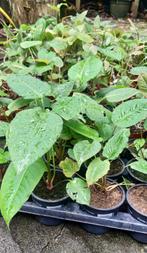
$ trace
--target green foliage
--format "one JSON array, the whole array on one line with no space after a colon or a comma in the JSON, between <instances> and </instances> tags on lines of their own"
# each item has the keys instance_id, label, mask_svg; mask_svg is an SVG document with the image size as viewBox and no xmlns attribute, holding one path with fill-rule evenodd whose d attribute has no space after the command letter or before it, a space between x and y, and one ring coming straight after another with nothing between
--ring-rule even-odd
<instances>
[{"instance_id":1,"label":"green foliage","mask_svg":"<svg viewBox=\"0 0 147 253\"><path fill-rule=\"evenodd\" d=\"M8 168L4 177L1 188L0 197L0 204L1 212L7 224L8 226L10 222L10 221L13 217L19 210L21 208L25 201L27 201L30 195L34 189L36 185L40 180L46 170L46 168L45 164L42 160L38 160L33 164L31 166L27 167L22 171L18 171L15 166L11 163Z\"/></svg>"},{"instance_id":2,"label":"green foliage","mask_svg":"<svg viewBox=\"0 0 147 253\"><path fill-rule=\"evenodd\" d=\"M99 152L101 148L101 144L97 141L93 141L91 144L89 141L85 140L84 141L78 142L74 147L73 151L75 159L77 162L79 166L80 167L84 162L98 153L99 153Z\"/></svg>"},{"instance_id":3,"label":"green foliage","mask_svg":"<svg viewBox=\"0 0 147 253\"><path fill-rule=\"evenodd\" d=\"M86 173L86 179L88 186L92 185L96 183L97 183L98 180L105 176L108 172L110 168L110 162L107 160L103 160L103 161L99 158L95 158L89 165L87 170Z\"/></svg>"},{"instance_id":4,"label":"green foliage","mask_svg":"<svg viewBox=\"0 0 147 253\"><path fill-rule=\"evenodd\" d=\"M59 165L61 169L62 169L64 174L67 178L71 178L75 173L79 171L79 167L77 163L74 161L68 158L67 158L63 161L61 161Z\"/></svg>"},{"instance_id":5,"label":"green foliage","mask_svg":"<svg viewBox=\"0 0 147 253\"><path fill-rule=\"evenodd\" d=\"M41 98L44 96L49 96L51 93L51 88L49 84L33 77L29 75L17 75L13 74L13 75L8 76L7 81L10 88L20 96L24 97L26 99L34 99Z\"/></svg>"},{"instance_id":6,"label":"green foliage","mask_svg":"<svg viewBox=\"0 0 147 253\"><path fill-rule=\"evenodd\" d=\"M69 69L68 74L70 80L75 82L76 85L79 90L84 90L87 86L87 82L93 79L99 75L100 75L103 69L103 65L101 60L94 56L90 56L85 60L83 60L77 63Z\"/></svg>"},{"instance_id":7,"label":"green foliage","mask_svg":"<svg viewBox=\"0 0 147 253\"><path fill-rule=\"evenodd\" d=\"M130 167L134 170L135 170L144 174L147 174L147 161L143 159L139 159L139 160L134 162L130 164Z\"/></svg>"},{"instance_id":8,"label":"green foliage","mask_svg":"<svg viewBox=\"0 0 147 253\"><path fill-rule=\"evenodd\" d=\"M136 89L132 88L121 88L119 89L120 88L113 90L107 93L106 98L109 102L114 103L123 101L128 99L133 96L134 96L140 92Z\"/></svg>"},{"instance_id":9,"label":"green foliage","mask_svg":"<svg viewBox=\"0 0 147 253\"><path fill-rule=\"evenodd\" d=\"M114 124L120 127L129 127L134 125L143 120L147 118L147 103L146 99L135 99L128 101L121 104L115 108L112 114L112 119Z\"/></svg>"},{"instance_id":10,"label":"green foliage","mask_svg":"<svg viewBox=\"0 0 147 253\"><path fill-rule=\"evenodd\" d=\"M8 137L7 142L9 149L10 154L12 161L16 167L16 170L23 171L27 167L35 162L38 158L42 157L45 153L49 151L59 137L62 130L63 123L61 118L57 115L52 112L44 111L40 108L35 108L33 109L25 110L18 113L14 119L10 124Z\"/></svg>"},{"instance_id":11,"label":"green foliage","mask_svg":"<svg viewBox=\"0 0 147 253\"><path fill-rule=\"evenodd\" d=\"M76 200L76 202L81 204L88 205L89 205L90 201L90 190L87 186L87 183L83 180L79 178L74 178L74 179L70 181L67 185L66 189L68 194L72 200Z\"/></svg>"},{"instance_id":12,"label":"green foliage","mask_svg":"<svg viewBox=\"0 0 147 253\"><path fill-rule=\"evenodd\" d=\"M117 131L112 138L110 138L104 147L103 152L103 156L109 159L110 160L114 160L121 154L125 147L127 147L127 142L128 144L130 132L129 129L120 129L122 130Z\"/></svg>"}]
</instances>

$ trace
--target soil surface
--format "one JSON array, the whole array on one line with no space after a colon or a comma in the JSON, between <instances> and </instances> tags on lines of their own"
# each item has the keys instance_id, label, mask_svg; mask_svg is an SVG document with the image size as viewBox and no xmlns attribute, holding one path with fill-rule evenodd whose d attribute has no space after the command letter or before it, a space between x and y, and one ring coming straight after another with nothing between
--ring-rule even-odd
<instances>
[{"instance_id":1,"label":"soil surface","mask_svg":"<svg viewBox=\"0 0 147 253\"><path fill-rule=\"evenodd\" d=\"M95 185L94 185L90 187L91 191L91 200L90 205L95 208L106 209L112 208L116 206L121 202L123 195L120 189L117 187L110 191L107 191L103 189L102 188ZM106 187L110 186L112 184L108 182L107 181Z\"/></svg>"},{"instance_id":2,"label":"soil surface","mask_svg":"<svg viewBox=\"0 0 147 253\"><path fill-rule=\"evenodd\" d=\"M61 173L57 172L56 175L54 182L54 186L52 190L47 189L46 180L46 174L45 177L41 179L41 180L37 186L34 191L34 194L41 198L48 200L52 200L51 201L60 199L66 196L66 183L67 185L66 177L60 172Z\"/></svg>"},{"instance_id":3,"label":"soil surface","mask_svg":"<svg viewBox=\"0 0 147 253\"><path fill-rule=\"evenodd\" d=\"M129 196L129 198L128 198L131 205L138 211L144 215L146 215L147 217L147 186L139 186L134 188L130 191Z\"/></svg>"},{"instance_id":4,"label":"soil surface","mask_svg":"<svg viewBox=\"0 0 147 253\"><path fill-rule=\"evenodd\" d=\"M123 171L123 162L122 164L121 160L117 159L117 160L112 161L110 167L110 171L109 169L108 175L114 175L119 173Z\"/></svg>"}]
</instances>

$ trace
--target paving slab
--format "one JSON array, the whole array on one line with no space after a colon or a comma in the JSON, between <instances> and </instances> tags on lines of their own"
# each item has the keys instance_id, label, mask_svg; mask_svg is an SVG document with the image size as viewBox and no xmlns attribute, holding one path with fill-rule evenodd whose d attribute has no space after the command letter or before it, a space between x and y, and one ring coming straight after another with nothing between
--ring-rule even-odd
<instances>
[{"instance_id":1,"label":"paving slab","mask_svg":"<svg viewBox=\"0 0 147 253\"><path fill-rule=\"evenodd\" d=\"M135 241L126 233L114 230L101 236L91 235L93 234L88 233L81 228L79 224L73 223L64 223L59 226L54 227L54 226L51 227L40 224L34 217L23 215L17 215L13 220L10 227L10 232L4 222L2 218L0 218L0 253L147 253L147 245L144 245Z\"/></svg>"}]
</instances>

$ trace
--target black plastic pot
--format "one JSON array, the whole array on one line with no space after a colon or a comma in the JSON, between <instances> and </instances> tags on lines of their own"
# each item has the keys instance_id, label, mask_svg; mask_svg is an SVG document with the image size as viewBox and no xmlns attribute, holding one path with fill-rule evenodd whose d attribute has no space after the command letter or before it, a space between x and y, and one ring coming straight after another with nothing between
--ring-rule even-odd
<instances>
[{"instance_id":1,"label":"black plastic pot","mask_svg":"<svg viewBox=\"0 0 147 253\"><path fill-rule=\"evenodd\" d=\"M139 174L141 176L142 175L143 177L144 174L140 172L137 172L131 169L129 165L131 163L135 161L135 159L133 159L129 161L126 168L127 172L127 176L129 180L130 180L134 183L138 183L136 184L141 183L145 183L146 185L147 181L140 178L139 179ZM137 173L138 173L138 176L134 174Z\"/></svg>"},{"instance_id":2,"label":"black plastic pot","mask_svg":"<svg viewBox=\"0 0 147 253\"><path fill-rule=\"evenodd\" d=\"M110 0L110 11L111 15L117 18L125 18L128 14L130 7L130 1L128 0Z\"/></svg>"},{"instance_id":3,"label":"black plastic pot","mask_svg":"<svg viewBox=\"0 0 147 253\"><path fill-rule=\"evenodd\" d=\"M108 178L112 180L117 180L119 183L121 181L122 177L125 173L125 166L124 162L120 159L118 159L122 165L122 168L120 172L110 175L108 173Z\"/></svg>"},{"instance_id":4,"label":"black plastic pot","mask_svg":"<svg viewBox=\"0 0 147 253\"><path fill-rule=\"evenodd\" d=\"M106 209L101 209L95 208L91 206L83 205L81 205L81 209L84 211L85 211L90 214L96 216L100 215L104 215L104 216L108 214L113 216L116 215L121 206L124 204L125 200L125 193L124 189L120 186L118 186L118 187L122 193L122 199L120 203L116 206L112 208ZM99 235L105 233L110 229L104 226L98 226L86 224L82 224L81 226L86 230L91 233L97 234Z\"/></svg>"},{"instance_id":5,"label":"black plastic pot","mask_svg":"<svg viewBox=\"0 0 147 253\"><path fill-rule=\"evenodd\" d=\"M141 186L147 187L147 184L140 184L136 185L132 187L127 191L126 198L128 205L128 210L134 218L146 224L147 224L147 216L138 211L137 209L133 207L134 206L130 203L129 199L129 195L132 190L132 189L137 188ZM146 241L147 243L147 240Z\"/></svg>"},{"instance_id":6,"label":"black plastic pot","mask_svg":"<svg viewBox=\"0 0 147 253\"><path fill-rule=\"evenodd\" d=\"M36 194L32 193L32 199L34 203L42 207L46 207L46 208L50 207L50 208L54 207L53 208L61 206L63 206L68 202L69 198L67 195L65 197L55 200L49 200L38 197ZM45 225L58 225L62 223L62 220L48 217L40 216L36 216L37 220L41 223ZM62 173L60 169L58 169L57 168L56 173Z\"/></svg>"},{"instance_id":7,"label":"black plastic pot","mask_svg":"<svg viewBox=\"0 0 147 253\"><path fill-rule=\"evenodd\" d=\"M130 232L130 234L132 237L134 239L139 242L146 244L147 244L147 234L134 232Z\"/></svg>"}]
</instances>

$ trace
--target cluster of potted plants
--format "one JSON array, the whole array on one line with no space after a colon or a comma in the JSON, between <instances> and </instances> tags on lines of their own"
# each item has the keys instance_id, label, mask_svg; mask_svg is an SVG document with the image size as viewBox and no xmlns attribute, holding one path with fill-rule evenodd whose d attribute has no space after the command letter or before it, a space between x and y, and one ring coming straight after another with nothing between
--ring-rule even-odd
<instances>
[{"instance_id":1,"label":"cluster of potted plants","mask_svg":"<svg viewBox=\"0 0 147 253\"><path fill-rule=\"evenodd\" d=\"M141 219L147 221L147 188L146 184L147 176L147 159L146 138L142 136L137 140L130 140L132 128L142 123L143 133L147 130L146 67L144 60L146 53L146 44L140 40L137 33L124 32L118 29L112 29L110 24L100 21L98 16L93 22L87 18L85 12L58 24L54 18L40 18L35 25L23 25L14 31L5 26L5 31L8 38L6 44L4 61L1 65L1 89L2 95L0 99L2 118L0 125L0 135L6 137L5 149L1 153L3 164L10 162L2 181L0 196L0 207L2 215L8 225L13 217L20 209L30 196L37 205L45 207L63 205L70 199L80 204L81 208L92 215L99 214L114 213L118 211L125 199L125 192L122 187L123 183L121 175L126 167L120 157L126 149L130 151L133 159L128 165L127 169L130 176L139 177L143 175L142 184L129 189L127 197L131 212L135 215L141 214ZM137 207L138 197L142 204ZM111 180L116 180L119 176L119 182Z\"/></svg>"}]
</instances>

